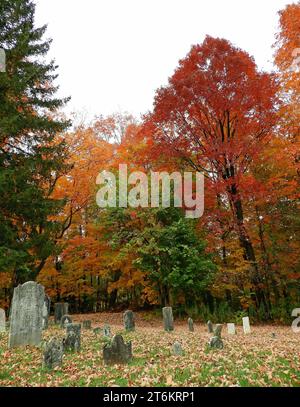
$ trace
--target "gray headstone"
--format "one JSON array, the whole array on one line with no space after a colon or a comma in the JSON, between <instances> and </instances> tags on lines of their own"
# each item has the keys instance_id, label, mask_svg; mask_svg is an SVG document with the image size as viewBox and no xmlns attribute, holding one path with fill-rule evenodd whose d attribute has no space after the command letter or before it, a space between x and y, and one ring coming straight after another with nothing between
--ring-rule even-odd
<instances>
[{"instance_id":1,"label":"gray headstone","mask_svg":"<svg viewBox=\"0 0 300 407\"><path fill-rule=\"evenodd\" d=\"M46 348L43 355L43 366L44 368L53 369L53 368L61 366L62 364L64 350L63 349L63 345L62 341L56 338L51 338L49 342L46 344Z\"/></svg>"},{"instance_id":2,"label":"gray headstone","mask_svg":"<svg viewBox=\"0 0 300 407\"><path fill-rule=\"evenodd\" d=\"M244 317L242 318L243 324L243 329L245 334L247 334L251 333L250 324L250 322L249 317Z\"/></svg>"},{"instance_id":3,"label":"gray headstone","mask_svg":"<svg viewBox=\"0 0 300 407\"><path fill-rule=\"evenodd\" d=\"M216 324L213 331L215 337L216 336L218 337L221 338L221 334L223 325L221 324Z\"/></svg>"},{"instance_id":4,"label":"gray headstone","mask_svg":"<svg viewBox=\"0 0 300 407\"><path fill-rule=\"evenodd\" d=\"M183 355L183 351L182 346L180 342L176 341L173 345L172 347L172 351L173 355L178 356L179 356Z\"/></svg>"},{"instance_id":5,"label":"gray headstone","mask_svg":"<svg viewBox=\"0 0 300 407\"><path fill-rule=\"evenodd\" d=\"M193 320L192 318L188 318L188 324L189 332L194 332L194 325Z\"/></svg>"},{"instance_id":6,"label":"gray headstone","mask_svg":"<svg viewBox=\"0 0 300 407\"><path fill-rule=\"evenodd\" d=\"M110 344L105 344L103 350L103 355L104 363L108 365L115 364L121 364L128 363L132 358L132 345L131 341L126 344L123 339L122 335L115 335L112 340Z\"/></svg>"},{"instance_id":7,"label":"gray headstone","mask_svg":"<svg viewBox=\"0 0 300 407\"><path fill-rule=\"evenodd\" d=\"M129 310L128 310L124 312L123 317L124 326L126 331L134 331L135 329L135 324L134 315L133 311Z\"/></svg>"},{"instance_id":8,"label":"gray headstone","mask_svg":"<svg viewBox=\"0 0 300 407\"><path fill-rule=\"evenodd\" d=\"M224 346L221 338L221 334L223 325L221 324L216 324L213 330L213 332L214 336L209 340L209 344L210 348L223 349Z\"/></svg>"},{"instance_id":9,"label":"gray headstone","mask_svg":"<svg viewBox=\"0 0 300 407\"><path fill-rule=\"evenodd\" d=\"M2 48L0 48L0 72L5 72L6 70L6 54L4 49Z\"/></svg>"},{"instance_id":10,"label":"gray headstone","mask_svg":"<svg viewBox=\"0 0 300 407\"><path fill-rule=\"evenodd\" d=\"M212 322L209 320L207 323L208 333L213 333L213 331L214 331Z\"/></svg>"},{"instance_id":11,"label":"gray headstone","mask_svg":"<svg viewBox=\"0 0 300 407\"><path fill-rule=\"evenodd\" d=\"M234 323L228 323L227 326L227 330L229 335L234 335L236 334L236 330L235 325Z\"/></svg>"},{"instance_id":12,"label":"gray headstone","mask_svg":"<svg viewBox=\"0 0 300 407\"><path fill-rule=\"evenodd\" d=\"M47 329L49 324L50 308L51 302L50 298L46 293L44 300L42 313L43 319L43 330Z\"/></svg>"},{"instance_id":13,"label":"gray headstone","mask_svg":"<svg viewBox=\"0 0 300 407\"><path fill-rule=\"evenodd\" d=\"M41 341L42 335L43 317L42 313L45 294L43 286L33 281L29 281L22 285L20 285L14 289L10 318L9 347L13 347L27 345L39 345Z\"/></svg>"},{"instance_id":14,"label":"gray headstone","mask_svg":"<svg viewBox=\"0 0 300 407\"><path fill-rule=\"evenodd\" d=\"M223 349L224 345L223 346L223 342L221 338L217 336L213 336L209 341L209 344L210 348Z\"/></svg>"},{"instance_id":15,"label":"gray headstone","mask_svg":"<svg viewBox=\"0 0 300 407\"><path fill-rule=\"evenodd\" d=\"M3 332L5 332L6 328L6 320L5 311L2 309L0 309L0 333Z\"/></svg>"},{"instance_id":16,"label":"gray headstone","mask_svg":"<svg viewBox=\"0 0 300 407\"><path fill-rule=\"evenodd\" d=\"M66 326L66 337L63 342L64 348L64 350L75 351L79 351L81 346L81 324L79 324L71 323Z\"/></svg>"},{"instance_id":17,"label":"gray headstone","mask_svg":"<svg viewBox=\"0 0 300 407\"><path fill-rule=\"evenodd\" d=\"M54 306L54 319L56 324L60 324L61 319L63 316L68 314L68 303L64 302L66 303L55 303Z\"/></svg>"},{"instance_id":18,"label":"gray headstone","mask_svg":"<svg viewBox=\"0 0 300 407\"><path fill-rule=\"evenodd\" d=\"M72 320L70 316L68 315L64 315L61 319L60 324L61 328L66 328L68 324L71 324L72 322Z\"/></svg>"},{"instance_id":19,"label":"gray headstone","mask_svg":"<svg viewBox=\"0 0 300 407\"><path fill-rule=\"evenodd\" d=\"M174 322L172 310L172 307L165 307L162 309L163 319L163 323L165 332L166 331L173 331L174 329Z\"/></svg>"},{"instance_id":20,"label":"gray headstone","mask_svg":"<svg viewBox=\"0 0 300 407\"><path fill-rule=\"evenodd\" d=\"M91 329L91 321L89 320L84 320L83 323L83 328L86 329Z\"/></svg>"},{"instance_id":21,"label":"gray headstone","mask_svg":"<svg viewBox=\"0 0 300 407\"><path fill-rule=\"evenodd\" d=\"M103 336L107 337L111 337L112 336L111 331L111 330L110 326L106 324L105 326L104 324L103 331Z\"/></svg>"}]
</instances>

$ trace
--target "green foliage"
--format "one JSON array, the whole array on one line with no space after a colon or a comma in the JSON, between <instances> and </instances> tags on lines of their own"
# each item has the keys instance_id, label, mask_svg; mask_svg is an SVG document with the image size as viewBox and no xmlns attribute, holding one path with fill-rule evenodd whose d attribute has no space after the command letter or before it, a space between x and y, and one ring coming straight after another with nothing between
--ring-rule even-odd
<instances>
[{"instance_id":1,"label":"green foliage","mask_svg":"<svg viewBox=\"0 0 300 407\"><path fill-rule=\"evenodd\" d=\"M65 130L70 122L54 118L57 110L68 100L55 98L56 87L52 84L56 77L54 61L46 63L44 59L49 49L51 40L42 40L47 26L35 28L34 23L35 4L30 0L0 0L0 47L6 51L6 72L0 72L0 193L1 197L0 208L0 270L12 271L14 283L35 277L49 255L55 253L56 240L61 230L60 224L50 220L50 216L58 215L65 202L52 199L51 194L58 178L69 169L65 163L67 156L67 149L64 143L55 139L56 134Z\"/></svg>"}]
</instances>

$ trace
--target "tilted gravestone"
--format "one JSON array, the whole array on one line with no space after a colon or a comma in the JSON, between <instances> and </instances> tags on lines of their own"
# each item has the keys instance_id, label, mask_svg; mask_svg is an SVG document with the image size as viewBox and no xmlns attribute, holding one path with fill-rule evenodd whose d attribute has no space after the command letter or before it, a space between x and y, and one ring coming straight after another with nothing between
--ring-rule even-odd
<instances>
[{"instance_id":1,"label":"tilted gravestone","mask_svg":"<svg viewBox=\"0 0 300 407\"><path fill-rule=\"evenodd\" d=\"M60 324L61 320L61 319L63 316L68 314L68 303L63 303L59 302L61 303L55 303L54 306L54 319L56 324Z\"/></svg>"},{"instance_id":2,"label":"tilted gravestone","mask_svg":"<svg viewBox=\"0 0 300 407\"><path fill-rule=\"evenodd\" d=\"M208 333L213 333L214 328L213 327L213 323L209 320L207 323Z\"/></svg>"},{"instance_id":3,"label":"tilted gravestone","mask_svg":"<svg viewBox=\"0 0 300 407\"><path fill-rule=\"evenodd\" d=\"M194 325L193 320L192 318L188 318L188 324L189 332L194 332Z\"/></svg>"},{"instance_id":4,"label":"tilted gravestone","mask_svg":"<svg viewBox=\"0 0 300 407\"><path fill-rule=\"evenodd\" d=\"M103 336L107 337L111 337L112 336L111 331L111 329L109 325L107 323L105 326L104 324L103 331Z\"/></svg>"},{"instance_id":5,"label":"tilted gravestone","mask_svg":"<svg viewBox=\"0 0 300 407\"><path fill-rule=\"evenodd\" d=\"M22 285L20 285L14 289L10 318L9 347L13 347L27 345L39 345L42 337L43 317L42 313L45 295L44 288L43 286L33 281L29 281Z\"/></svg>"},{"instance_id":6,"label":"tilted gravestone","mask_svg":"<svg viewBox=\"0 0 300 407\"><path fill-rule=\"evenodd\" d=\"M162 310L163 318L164 330L167 331L173 331L174 329L174 321L173 316L172 307L164 307Z\"/></svg>"},{"instance_id":7,"label":"tilted gravestone","mask_svg":"<svg viewBox=\"0 0 300 407\"><path fill-rule=\"evenodd\" d=\"M65 315L63 316L62 317L60 323L61 328L66 328L68 324L71 324L72 322L72 320L70 316L69 315Z\"/></svg>"},{"instance_id":8,"label":"tilted gravestone","mask_svg":"<svg viewBox=\"0 0 300 407\"><path fill-rule=\"evenodd\" d=\"M214 336L209 340L209 344L210 348L212 348L223 349L224 345L223 342L221 338L221 333L223 325L221 324L217 324L214 329Z\"/></svg>"},{"instance_id":9,"label":"tilted gravestone","mask_svg":"<svg viewBox=\"0 0 300 407\"><path fill-rule=\"evenodd\" d=\"M46 347L43 354L43 367L45 368L52 369L56 367L58 367L62 365L63 356L64 352L63 343L60 339L55 338L51 338L49 342L46 345Z\"/></svg>"},{"instance_id":10,"label":"tilted gravestone","mask_svg":"<svg viewBox=\"0 0 300 407\"><path fill-rule=\"evenodd\" d=\"M50 298L46 293L44 300L42 313L43 319L43 328L44 330L48 328L49 323L50 309L51 302Z\"/></svg>"},{"instance_id":11,"label":"tilted gravestone","mask_svg":"<svg viewBox=\"0 0 300 407\"><path fill-rule=\"evenodd\" d=\"M227 330L229 335L234 335L236 334L236 330L235 325L234 323L228 323L227 326Z\"/></svg>"},{"instance_id":12,"label":"tilted gravestone","mask_svg":"<svg viewBox=\"0 0 300 407\"><path fill-rule=\"evenodd\" d=\"M91 321L89 320L84 320L83 323L83 328L86 329L91 329Z\"/></svg>"},{"instance_id":13,"label":"tilted gravestone","mask_svg":"<svg viewBox=\"0 0 300 407\"><path fill-rule=\"evenodd\" d=\"M242 318L243 324L243 329L245 334L247 334L251 333L250 324L250 322L249 317L244 317Z\"/></svg>"},{"instance_id":14,"label":"tilted gravestone","mask_svg":"<svg viewBox=\"0 0 300 407\"><path fill-rule=\"evenodd\" d=\"M64 350L75 351L77 352L80 351L81 343L81 324L80 324L71 323L66 326L66 336L63 342L64 348Z\"/></svg>"},{"instance_id":15,"label":"tilted gravestone","mask_svg":"<svg viewBox=\"0 0 300 407\"><path fill-rule=\"evenodd\" d=\"M115 364L124 364L129 362L132 358L132 345L131 341L125 344L122 335L115 335L112 340L110 344L105 344L103 350L103 355L104 363L108 365Z\"/></svg>"},{"instance_id":16,"label":"tilted gravestone","mask_svg":"<svg viewBox=\"0 0 300 407\"><path fill-rule=\"evenodd\" d=\"M124 312L123 317L124 326L126 331L134 331L135 329L135 322L134 315L133 311L129 310L128 310Z\"/></svg>"},{"instance_id":17,"label":"tilted gravestone","mask_svg":"<svg viewBox=\"0 0 300 407\"><path fill-rule=\"evenodd\" d=\"M0 309L0 333L6 331L6 320L5 311L2 309Z\"/></svg>"},{"instance_id":18,"label":"tilted gravestone","mask_svg":"<svg viewBox=\"0 0 300 407\"><path fill-rule=\"evenodd\" d=\"M172 351L173 355L178 356L179 356L183 355L183 351L182 346L180 342L176 341L173 345L172 347Z\"/></svg>"}]
</instances>

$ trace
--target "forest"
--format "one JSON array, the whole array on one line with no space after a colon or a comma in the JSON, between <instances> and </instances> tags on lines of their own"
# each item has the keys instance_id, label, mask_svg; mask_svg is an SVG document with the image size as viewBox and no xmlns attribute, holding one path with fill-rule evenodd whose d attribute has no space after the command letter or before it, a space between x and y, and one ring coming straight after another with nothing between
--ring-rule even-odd
<instances>
[{"instance_id":1,"label":"forest","mask_svg":"<svg viewBox=\"0 0 300 407\"><path fill-rule=\"evenodd\" d=\"M156 90L152 110L137 118L129 112L118 112L108 115L100 113L88 123L79 114L67 115L63 110L70 98L57 98L57 87L54 83L59 72L54 61L46 59L51 43L47 36L47 26L35 27L35 4L30 0L0 0L0 48L5 51L5 69L0 72L0 307L9 310L14 287L31 280L41 283L53 302L68 301L72 313L132 310L159 310L163 306L172 306L175 316L189 316L205 321L217 315L220 322L248 315L255 321L290 322L292 309L300 307L300 214L299 210L300 150L300 1L289 5L279 12L279 26L274 42L274 70L270 72L259 70L252 55L225 39L207 36L177 62L167 84ZM156 208L136 207L99 208L96 201L98 174L104 170L117 174L121 164L127 164L129 172L140 171L149 175L151 171L180 172L201 172L204 176L204 214L193 220L186 217L184 208L159 204Z\"/></svg>"}]
</instances>

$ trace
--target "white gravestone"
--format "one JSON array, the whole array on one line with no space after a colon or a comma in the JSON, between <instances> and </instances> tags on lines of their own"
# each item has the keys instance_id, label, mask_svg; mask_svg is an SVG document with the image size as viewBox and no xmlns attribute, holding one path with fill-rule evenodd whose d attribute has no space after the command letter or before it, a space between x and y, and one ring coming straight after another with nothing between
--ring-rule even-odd
<instances>
[{"instance_id":1,"label":"white gravestone","mask_svg":"<svg viewBox=\"0 0 300 407\"><path fill-rule=\"evenodd\" d=\"M235 325L234 323L228 323L227 326L227 330L229 335L234 335L236 334L236 330Z\"/></svg>"},{"instance_id":2,"label":"white gravestone","mask_svg":"<svg viewBox=\"0 0 300 407\"><path fill-rule=\"evenodd\" d=\"M245 334L247 334L251 333L250 324L249 317L244 317L242 318L243 324L243 329Z\"/></svg>"}]
</instances>

